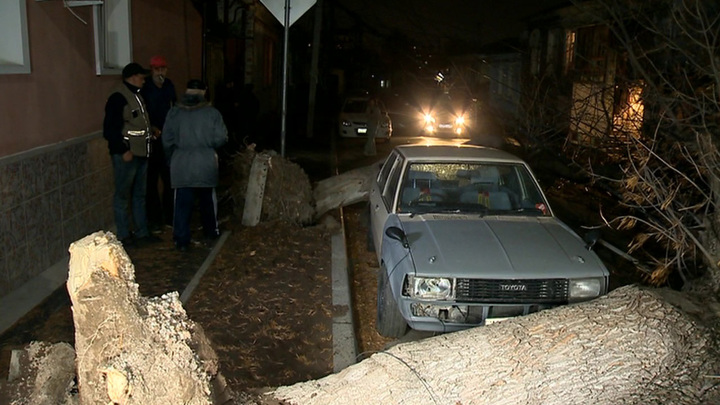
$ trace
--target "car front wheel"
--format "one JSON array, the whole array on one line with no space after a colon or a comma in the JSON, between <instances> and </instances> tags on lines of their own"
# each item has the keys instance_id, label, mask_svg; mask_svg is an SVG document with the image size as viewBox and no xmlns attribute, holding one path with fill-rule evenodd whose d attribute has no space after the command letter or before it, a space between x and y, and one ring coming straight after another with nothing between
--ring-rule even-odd
<instances>
[{"instance_id":1,"label":"car front wheel","mask_svg":"<svg viewBox=\"0 0 720 405\"><path fill-rule=\"evenodd\" d=\"M396 302L393 296L386 270L383 264L380 269L378 275L377 315L377 320L376 327L380 335L387 337L397 338L401 337L406 333L407 325L399 310Z\"/></svg>"}]
</instances>

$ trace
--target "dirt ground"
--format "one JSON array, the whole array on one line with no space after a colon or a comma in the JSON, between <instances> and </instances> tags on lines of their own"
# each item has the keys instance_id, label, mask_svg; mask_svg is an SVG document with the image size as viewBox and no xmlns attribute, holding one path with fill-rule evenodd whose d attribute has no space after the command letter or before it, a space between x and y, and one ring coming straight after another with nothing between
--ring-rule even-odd
<instances>
[{"instance_id":1,"label":"dirt ground","mask_svg":"<svg viewBox=\"0 0 720 405\"><path fill-rule=\"evenodd\" d=\"M323 226L300 228L287 222L262 223L254 228L236 227L185 307L189 317L203 326L214 345L221 362L221 370L234 390L286 385L331 374L333 367L332 322L332 306L330 233Z\"/></svg>"},{"instance_id":2,"label":"dirt ground","mask_svg":"<svg viewBox=\"0 0 720 405\"><path fill-rule=\"evenodd\" d=\"M378 334L375 328L376 322L377 274L379 269L376 254L367 250L367 226L366 203L357 203L344 209L344 215L346 227L347 247L349 254L349 266L353 299L353 311L359 359L367 358L374 353L382 350L393 341Z\"/></svg>"}]
</instances>

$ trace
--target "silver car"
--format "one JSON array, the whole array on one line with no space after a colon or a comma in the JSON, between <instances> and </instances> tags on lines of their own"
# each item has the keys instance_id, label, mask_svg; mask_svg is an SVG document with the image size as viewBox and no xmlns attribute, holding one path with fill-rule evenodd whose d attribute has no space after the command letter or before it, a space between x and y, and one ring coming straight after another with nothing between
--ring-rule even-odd
<instances>
[{"instance_id":1,"label":"silver car","mask_svg":"<svg viewBox=\"0 0 720 405\"><path fill-rule=\"evenodd\" d=\"M392 135L392 123L389 115L384 105L380 100L368 97L349 97L343 103L338 121L338 132L341 137L350 138L373 136L380 139L389 140Z\"/></svg>"},{"instance_id":2,"label":"silver car","mask_svg":"<svg viewBox=\"0 0 720 405\"><path fill-rule=\"evenodd\" d=\"M609 273L599 258L581 238L555 216L528 165L521 159L503 151L479 146L403 145L395 148L381 167L370 193L370 246L375 248L380 266L378 278L377 327L381 335L392 337L401 337L409 326L417 330L445 332L458 330L561 305L594 299L608 292Z\"/></svg>"}]
</instances>

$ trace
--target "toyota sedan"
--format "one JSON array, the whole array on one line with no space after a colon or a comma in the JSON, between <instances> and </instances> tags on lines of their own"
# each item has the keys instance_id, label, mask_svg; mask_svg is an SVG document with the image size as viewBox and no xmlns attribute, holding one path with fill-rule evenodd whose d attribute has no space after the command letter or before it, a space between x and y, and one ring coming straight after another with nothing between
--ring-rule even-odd
<instances>
[{"instance_id":1,"label":"toyota sedan","mask_svg":"<svg viewBox=\"0 0 720 405\"><path fill-rule=\"evenodd\" d=\"M608 292L609 273L599 258L577 234L555 216L531 170L522 159L500 150L478 146L404 145L395 148L381 167L370 192L370 216L369 245L376 251L380 267L378 278L377 327L381 335L392 337L403 336L408 326L417 330L447 332L477 326L566 304L590 300Z\"/></svg>"}]
</instances>

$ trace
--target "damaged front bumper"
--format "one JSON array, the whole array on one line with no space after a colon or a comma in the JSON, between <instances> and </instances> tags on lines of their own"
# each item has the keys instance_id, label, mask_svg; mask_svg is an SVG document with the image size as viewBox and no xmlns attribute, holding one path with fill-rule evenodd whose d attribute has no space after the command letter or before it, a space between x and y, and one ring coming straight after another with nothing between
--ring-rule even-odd
<instances>
[{"instance_id":1,"label":"damaged front bumper","mask_svg":"<svg viewBox=\"0 0 720 405\"><path fill-rule=\"evenodd\" d=\"M414 301L407 300L406 305L407 313L406 319L411 327L416 330L437 331L444 332L465 329L475 326L483 326L494 321L528 314L555 307L555 305L546 305L528 304L522 305L500 304L494 305Z\"/></svg>"}]
</instances>

